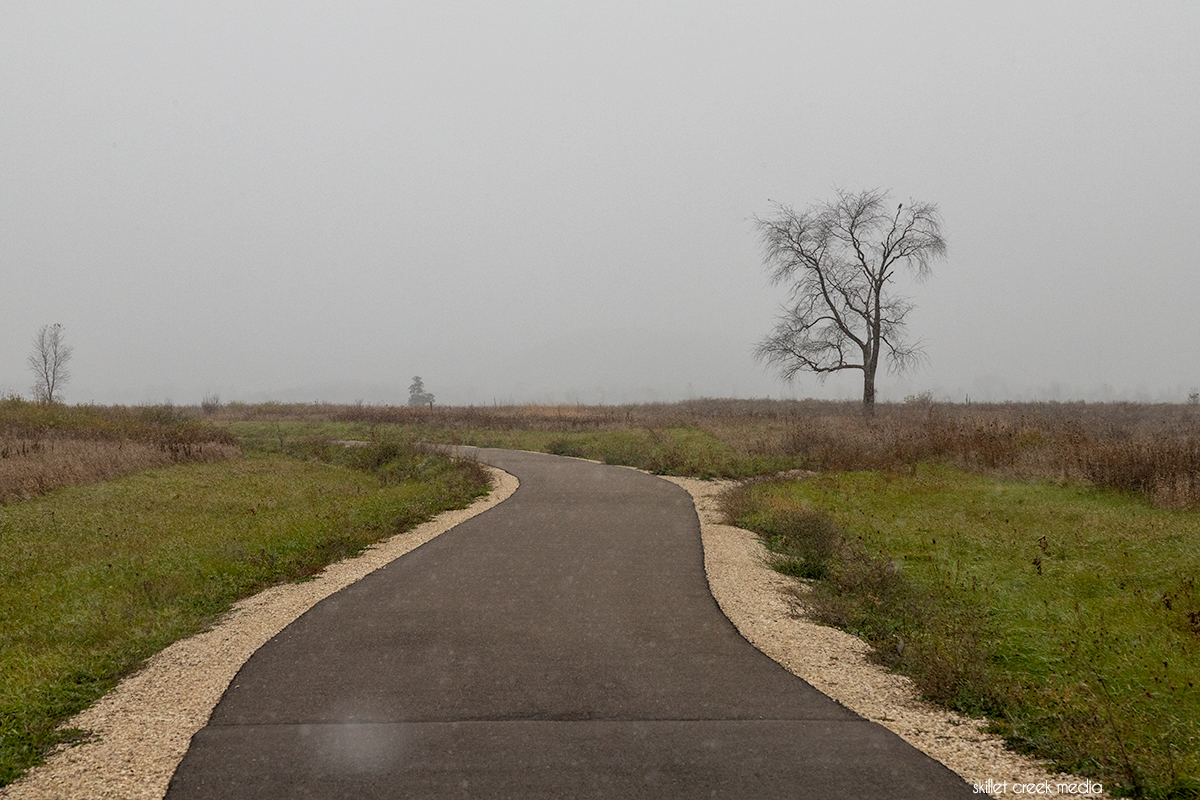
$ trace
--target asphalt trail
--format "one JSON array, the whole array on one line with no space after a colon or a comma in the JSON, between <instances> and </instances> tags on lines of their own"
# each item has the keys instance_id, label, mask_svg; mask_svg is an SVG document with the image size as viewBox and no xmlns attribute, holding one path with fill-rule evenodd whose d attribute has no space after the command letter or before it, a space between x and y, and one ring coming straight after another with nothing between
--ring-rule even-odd
<instances>
[{"instance_id":1,"label":"asphalt trail","mask_svg":"<svg viewBox=\"0 0 1200 800\"><path fill-rule=\"evenodd\" d=\"M632 470L522 451L478 450L479 459L518 476L521 486L509 500L453 529L318 604L253 655L239 672L172 778L168 799L205 798L919 798L929 800L977 797L963 780L882 727L857 716L785 670L746 642L720 611L707 588L697 516L688 493L670 483Z\"/></svg>"}]
</instances>

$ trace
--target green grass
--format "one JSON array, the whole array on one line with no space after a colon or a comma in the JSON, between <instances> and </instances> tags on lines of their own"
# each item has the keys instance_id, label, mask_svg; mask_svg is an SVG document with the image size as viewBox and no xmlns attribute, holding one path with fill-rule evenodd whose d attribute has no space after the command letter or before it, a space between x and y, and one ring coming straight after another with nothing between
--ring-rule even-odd
<instances>
[{"instance_id":1,"label":"green grass","mask_svg":"<svg viewBox=\"0 0 1200 800\"><path fill-rule=\"evenodd\" d=\"M816 583L816 606L826 619L870 639L882 662L914 676L926 695L966 712L991 714L1012 746L1054 759L1061 765L1145 797L1194 797L1200 775L1200 593L1200 519L1192 512L1157 509L1136 495L1087 488L998 481L949 468L923 466L904 476L865 472L829 474L801 482L753 484L729 504L738 524L762 532L786 560L817 563L810 557L786 552L788 518L820 509L842 530L842 540L826 566L829 579Z\"/></svg>"},{"instance_id":2,"label":"green grass","mask_svg":"<svg viewBox=\"0 0 1200 800\"><path fill-rule=\"evenodd\" d=\"M486 474L476 465L456 464L441 456L420 454L395 444L372 448L330 449L321 460L304 461L265 454L228 462L184 465L142 472L116 480L60 490L26 502L0 506L0 780L4 786L40 759L48 747L71 736L56 729L62 721L86 707L149 656L174 641L199 631L237 600L274 583L303 578L375 541L408 528L450 507L461 507L486 489Z\"/></svg>"},{"instance_id":3,"label":"green grass","mask_svg":"<svg viewBox=\"0 0 1200 800\"><path fill-rule=\"evenodd\" d=\"M398 425L373 425L365 422L299 421L290 420L274 421L251 420L229 422L223 426L249 448L278 452L282 441L285 447L289 442L304 441L367 441L377 432L398 433L402 430Z\"/></svg>"}]
</instances>

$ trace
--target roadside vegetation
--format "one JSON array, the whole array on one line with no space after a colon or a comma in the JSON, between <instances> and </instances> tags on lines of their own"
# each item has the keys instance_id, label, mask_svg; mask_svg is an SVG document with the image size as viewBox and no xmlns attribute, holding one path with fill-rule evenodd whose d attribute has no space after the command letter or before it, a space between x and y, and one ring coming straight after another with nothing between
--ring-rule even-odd
<instances>
[{"instance_id":1,"label":"roadside vegetation","mask_svg":"<svg viewBox=\"0 0 1200 800\"><path fill-rule=\"evenodd\" d=\"M185 409L169 406L122 407L70 406L59 403L30 402L17 397L0 398L0 504L30 498L61 487L104 480L148 468L182 463L222 461L242 455L238 442L228 431L197 419Z\"/></svg>"},{"instance_id":2,"label":"roadside vegetation","mask_svg":"<svg viewBox=\"0 0 1200 800\"><path fill-rule=\"evenodd\" d=\"M963 712L989 715L1010 744L1136 797L1200 798L1200 468L1200 404L944 404L924 395L878 407L869 421L855 402L715 400L649 405L449 407L207 402L196 408L112 409L0 401L0 473L20 463L21 479L0 479L0 538L4 575L0 631L3 675L53 675L52 683L12 682L0 700L0 734L9 764L27 764L59 736L53 727L162 645L201 627L235 599L273 582L301 577L424 514L465 501L484 485L469 465L422 453L411 442L518 448L587 458L668 474L744 480L726 501L733 522L761 533L780 570L808 582L796 600L824 621L870 640L880 663L913 676L927 697ZM50 470L29 457L73 444L150 453L173 466L39 495L57 486L96 481L154 464Z\"/></svg>"},{"instance_id":3,"label":"roadside vegetation","mask_svg":"<svg viewBox=\"0 0 1200 800\"><path fill-rule=\"evenodd\" d=\"M762 534L779 570L807 581L811 590L796 596L820 620L867 638L881 664L913 676L926 697L965 713L989 715L1011 746L1104 782L1110 790L1145 798L1200 798L1200 517L1200 406L1161 404L943 404L919 395L901 404L881 404L868 422L856 403L705 400L663 405L442 408L313 405L228 407L215 417L240 437L281 435L279 447L304 440L306 426L338 438L395 429L425 441L529 449L640 467L651 472L748 480L726 502L732 521ZM818 473L802 480L781 480L779 474L795 469Z\"/></svg>"},{"instance_id":4,"label":"roadside vegetation","mask_svg":"<svg viewBox=\"0 0 1200 800\"><path fill-rule=\"evenodd\" d=\"M365 439L377 434L398 435L434 443L529 450L636 467L658 474L675 474L711 478L741 478L787 469L794 460L781 456L764 456L739 453L711 432L687 426L628 428L595 431L526 429L444 428L425 425L372 424L357 422L235 421L229 423L228 430L242 440L275 450L290 452L301 450L311 441Z\"/></svg>"},{"instance_id":5,"label":"roadside vegetation","mask_svg":"<svg viewBox=\"0 0 1200 800\"><path fill-rule=\"evenodd\" d=\"M1156 508L1134 494L1078 485L1019 482L969 474L952 466L921 464L906 474L865 471L828 473L798 481L763 481L742 486L725 498L730 522L760 533L779 571L808 580L809 591L797 591L796 602L818 621L853 632L870 642L877 662L911 676L925 697L968 715L986 715L1014 749L1051 759L1062 769L1093 777L1136 798L1200 798L1200 586L1200 523L1195 512Z\"/></svg>"},{"instance_id":6,"label":"roadside vegetation","mask_svg":"<svg viewBox=\"0 0 1200 800\"><path fill-rule=\"evenodd\" d=\"M1200 509L1200 404L1063 403L947 404L922 394L903 403L879 404L874 420L864 421L859 404L847 402L700 399L678 403L611 406L533 406L426 407L314 404L225 404L206 418L239 436L286 443L308 437L365 438L371 430L400 430L417 440L453 444L518 448L585 457L659 473L708 478L744 478L797 468L823 472L851 470L911 471L916 463L942 463L1001 478L1085 484L1140 493L1160 507Z\"/></svg>"},{"instance_id":7,"label":"roadside vegetation","mask_svg":"<svg viewBox=\"0 0 1200 800\"><path fill-rule=\"evenodd\" d=\"M93 702L156 651L209 625L234 602L275 583L303 579L381 539L407 529L449 508L462 507L487 490L489 476L478 464L424 452L401 440L377 440L367 446L348 448L313 441L287 455L249 448L246 456L213 463L182 463L140 471L114 479L88 482L0 505L0 778L4 786L41 759L51 746L86 734L58 729L61 723ZM94 413L102 425L139 411L56 409L62 415ZM214 440L236 448L227 431ZM79 441L121 441L79 436Z\"/></svg>"}]
</instances>

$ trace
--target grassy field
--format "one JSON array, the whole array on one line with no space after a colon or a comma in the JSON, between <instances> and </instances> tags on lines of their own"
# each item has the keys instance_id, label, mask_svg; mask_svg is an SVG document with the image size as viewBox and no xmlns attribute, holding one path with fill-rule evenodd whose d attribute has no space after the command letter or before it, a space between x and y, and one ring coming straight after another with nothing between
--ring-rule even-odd
<instances>
[{"instance_id":1,"label":"grassy field","mask_svg":"<svg viewBox=\"0 0 1200 800\"><path fill-rule=\"evenodd\" d=\"M605 407L549 406L461 408L277 405L224 409L222 423L241 436L303 441L307 424L339 437L394 429L421 440L540 450L679 475L744 478L800 468L821 472L817 479L779 483L752 481L728 502L737 523L759 531L778 554L780 570L815 581L810 601L825 621L868 638L881 662L913 676L929 698L965 712L989 714L1014 748L1045 757L1135 797L1200 798L1200 592L1194 583L1200 572L1200 412L1197 405L1071 404L954 405L915 401L879 406L874 421L863 420L855 403L700 400L677 404Z\"/></svg>"},{"instance_id":2,"label":"grassy field","mask_svg":"<svg viewBox=\"0 0 1200 800\"><path fill-rule=\"evenodd\" d=\"M1066 769L1086 774L1141 797L1195 797L1200 784L1200 602L1200 521L1194 512L1155 508L1139 495L1085 487L997 480L945 466L920 465L910 475L869 472L830 473L800 481L757 483L744 487L727 501L734 523L760 532L777 555L780 571L816 580L813 595L802 600L823 621L868 638L880 663L913 676L926 696L965 713L990 715L1014 748L1052 758Z\"/></svg>"},{"instance_id":3,"label":"grassy field","mask_svg":"<svg viewBox=\"0 0 1200 800\"><path fill-rule=\"evenodd\" d=\"M379 539L408 528L450 507L462 507L487 488L487 474L477 465L418 452L406 445L385 443L363 448L310 448L305 459L259 453L218 463L180 464L58 490L0 509L0 786L12 781L22 770L39 761L47 748L73 734L56 729L60 722L90 704L147 657L173 641L201 630L235 601L277 582L301 579Z\"/></svg>"},{"instance_id":4,"label":"grassy field","mask_svg":"<svg viewBox=\"0 0 1200 800\"><path fill-rule=\"evenodd\" d=\"M88 424L47 421L29 404L0 406L0 473L6 459L19 488L0 506L0 546L15 566L4 576L14 595L44 593L57 618L4 616L4 675L55 673L55 686L5 688L0 734L26 757L53 739L52 722L111 684L117 674L166 641L172 626L194 630L223 600L196 600L208 588L175 591L176 583L207 574L213 592L230 585L229 595L310 571L357 542L336 532L363 529L369 539L395 509L379 497L415 481L436 486L443 467L401 445L403 460L376 448L345 448L329 444L341 440L428 441L544 451L624 464L657 473L751 479L728 499L728 513L777 551L779 569L814 582L807 602L827 622L864 635L883 664L913 675L924 693L949 707L989 715L1012 744L1138 797L1200 797L1200 405L1051 404L954 405L914 401L880 405L873 420L863 420L857 404L812 401L696 400L672 405L468 407L469 408L212 403L202 409L77 409L103 421L104 436L87 434ZM29 476L45 470L33 455L72 442L120 450L137 444L180 466L37 497ZM154 544L153 506L188 508L193 527L225 520L205 556L194 556L185 544ZM79 598L18 583L58 547L56 583L92 586ZM83 644L81 666L55 666L58 637ZM324 535L296 546L267 542L280 529L304 539L313 520ZM821 472L818 478L780 483L762 478L796 468ZM104 468L65 475L66 484L108 477ZM239 447L257 455L223 464L187 463L237 454ZM199 622L175 622L181 597ZM114 650L92 649L92 637L111 639ZM44 655L9 647L28 638ZM145 604L156 611L149 622L130 609ZM124 505L104 505L105 492L116 491ZM125 634L105 634L119 617Z\"/></svg>"},{"instance_id":5,"label":"grassy field","mask_svg":"<svg viewBox=\"0 0 1200 800\"><path fill-rule=\"evenodd\" d=\"M915 397L911 402L878 405L876 419L865 422L857 403L820 401L698 400L669 404L606 406L414 407L313 404L227 404L208 416L214 423L280 433L301 422L335 431L399 428L425 441L503 446L580 455L657 472L710 477L744 477L798 467L822 471L862 470L905 471L922 462L944 463L1004 478L1082 483L1138 492L1163 507L1200 509L1200 405L1110 403L942 404Z\"/></svg>"}]
</instances>

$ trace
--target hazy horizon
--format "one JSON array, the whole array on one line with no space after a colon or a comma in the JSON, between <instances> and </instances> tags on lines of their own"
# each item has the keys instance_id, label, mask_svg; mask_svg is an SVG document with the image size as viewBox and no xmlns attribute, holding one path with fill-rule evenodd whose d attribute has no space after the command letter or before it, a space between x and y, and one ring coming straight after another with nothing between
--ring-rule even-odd
<instances>
[{"instance_id":1,"label":"hazy horizon","mask_svg":"<svg viewBox=\"0 0 1200 800\"><path fill-rule=\"evenodd\" d=\"M879 187L940 206L950 253L927 283L902 287L916 303L909 331L926 346L927 366L878 383L883 402L922 392L947 400L1183 401L1200 386L1200 274L1190 242L1200 198L1200 47L1200 4L1174 1L1145 6L1112 2L965 4L723 2L581 5L460 1L421 7L384 3L8 4L0 39L0 266L9 288L0 304L0 393L29 394L30 339L43 324L61 323L74 350L66 402L196 404L207 394L233 400L405 403L411 376L420 375L440 404L669 401L698 397L861 397L859 374L785 384L751 358L754 344L769 331L786 291L767 284L752 219L779 201L800 208L834 193Z\"/></svg>"}]
</instances>

